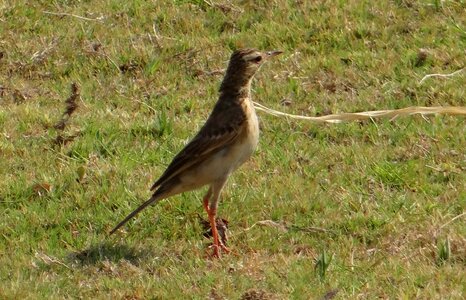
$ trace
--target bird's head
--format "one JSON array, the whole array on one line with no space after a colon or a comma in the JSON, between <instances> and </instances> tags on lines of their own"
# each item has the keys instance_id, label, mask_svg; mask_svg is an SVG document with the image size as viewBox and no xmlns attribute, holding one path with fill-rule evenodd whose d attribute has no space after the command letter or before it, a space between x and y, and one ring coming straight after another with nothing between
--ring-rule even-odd
<instances>
[{"instance_id":1,"label":"bird's head","mask_svg":"<svg viewBox=\"0 0 466 300\"><path fill-rule=\"evenodd\" d=\"M282 51L267 51L263 52L255 49L240 49L233 52L231 56L224 81L229 81L230 83L234 83L238 85L243 85L249 82L254 75L257 71L265 62L274 57L282 53Z\"/></svg>"}]
</instances>

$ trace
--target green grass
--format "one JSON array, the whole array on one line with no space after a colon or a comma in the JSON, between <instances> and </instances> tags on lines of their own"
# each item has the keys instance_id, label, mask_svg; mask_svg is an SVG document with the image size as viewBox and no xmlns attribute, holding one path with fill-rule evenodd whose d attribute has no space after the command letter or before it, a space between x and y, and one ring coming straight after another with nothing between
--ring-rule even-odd
<instances>
[{"instance_id":1,"label":"green grass","mask_svg":"<svg viewBox=\"0 0 466 300\"><path fill-rule=\"evenodd\" d=\"M148 188L207 117L216 100L221 75L209 75L209 71L224 69L232 50L239 47L282 50L286 53L261 69L254 82L254 101L288 113L309 115L400 108L410 106L465 105L465 73L446 79L432 78L420 85L419 80L427 73L450 73L465 66L466 30L465 1L239 1L231 4L227 1L39 1L16 1L0 4L0 210L0 299L44 298L191 298L238 299L253 292L278 299L339 298L463 299L466 295L466 229L464 216L451 220L466 210L466 130L464 117L434 116L424 119L419 116L332 125L319 125L260 114L262 132L259 148L251 160L231 177L222 196L218 215L229 220L231 253L220 260L206 259L208 244L198 215L205 218L201 202L204 190L176 196L146 210L114 237L106 234L122 218L150 195ZM60 120L73 81L80 87L79 106L63 132L52 127ZM272 226L252 226L263 219L286 225L288 231ZM77 136L61 146L54 142L58 136ZM73 14L97 20L47 14L43 11ZM310 227L323 228L326 232L309 231ZM288 106L279 105L285 99L292 103Z\"/></svg>"}]
</instances>

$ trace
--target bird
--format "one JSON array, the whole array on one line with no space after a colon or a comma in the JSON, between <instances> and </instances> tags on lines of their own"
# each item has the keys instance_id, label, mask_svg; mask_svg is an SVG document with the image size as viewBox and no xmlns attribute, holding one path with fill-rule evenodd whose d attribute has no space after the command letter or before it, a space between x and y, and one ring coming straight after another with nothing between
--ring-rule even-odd
<instances>
[{"instance_id":1,"label":"bird","mask_svg":"<svg viewBox=\"0 0 466 300\"><path fill-rule=\"evenodd\" d=\"M235 50L231 55L223 80L220 85L218 99L208 119L191 141L176 155L163 173L150 189L153 193L149 200L145 201L112 229L110 235L114 233L127 222L148 206L174 195L194 190L208 185L209 187L203 199L203 206L208 216L213 238L213 257L220 258L220 249L226 253L231 251L219 240L219 235L216 225L216 217L220 195L229 175L249 159L257 147L259 139L259 124L251 97L251 83L256 73L266 61L284 52L280 51L261 51L251 48Z\"/></svg>"}]
</instances>

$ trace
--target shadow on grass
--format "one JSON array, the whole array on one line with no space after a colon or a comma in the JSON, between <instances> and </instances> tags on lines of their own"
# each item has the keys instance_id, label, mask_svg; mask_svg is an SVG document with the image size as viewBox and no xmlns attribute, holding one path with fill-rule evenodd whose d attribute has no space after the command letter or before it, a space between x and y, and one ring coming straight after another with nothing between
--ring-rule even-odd
<instances>
[{"instance_id":1,"label":"shadow on grass","mask_svg":"<svg viewBox=\"0 0 466 300\"><path fill-rule=\"evenodd\" d=\"M109 242L104 242L96 245L93 245L88 248L78 252L74 252L69 255L69 259L78 262L82 265L93 265L103 261L107 261L116 262L123 260L129 261L131 264L138 265L139 262L145 258L149 257L153 257L152 251L145 249L130 247L124 244L113 243Z\"/></svg>"}]
</instances>

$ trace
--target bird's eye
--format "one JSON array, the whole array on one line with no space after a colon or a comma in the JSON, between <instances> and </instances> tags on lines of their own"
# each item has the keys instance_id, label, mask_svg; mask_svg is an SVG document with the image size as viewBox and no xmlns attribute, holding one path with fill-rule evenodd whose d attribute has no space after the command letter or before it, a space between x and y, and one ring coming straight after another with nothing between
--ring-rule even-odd
<instances>
[{"instance_id":1,"label":"bird's eye","mask_svg":"<svg viewBox=\"0 0 466 300\"><path fill-rule=\"evenodd\" d=\"M257 57L253 59L253 61L258 62L259 62L263 59L262 58L261 56L257 56Z\"/></svg>"}]
</instances>

